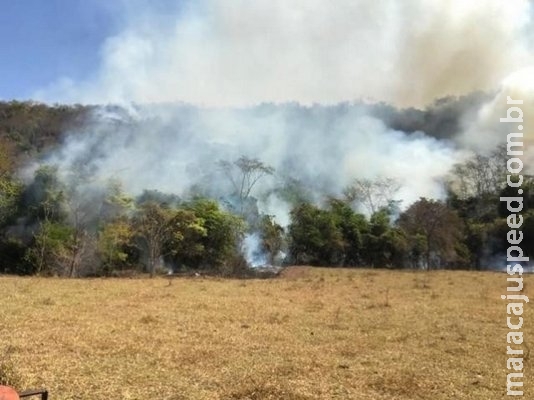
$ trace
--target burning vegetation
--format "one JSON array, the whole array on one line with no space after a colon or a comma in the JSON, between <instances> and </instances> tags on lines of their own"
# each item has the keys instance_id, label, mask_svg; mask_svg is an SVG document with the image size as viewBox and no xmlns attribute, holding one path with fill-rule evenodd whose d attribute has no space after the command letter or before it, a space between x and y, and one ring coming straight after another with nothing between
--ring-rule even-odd
<instances>
[{"instance_id":1,"label":"burning vegetation","mask_svg":"<svg viewBox=\"0 0 534 400\"><path fill-rule=\"evenodd\" d=\"M464 132L441 131L431 118L443 119L439 112L447 112L453 126L459 127L465 98L440 101L428 108L424 117L413 119L413 110L386 110L383 105L357 104L315 108L265 105L246 110L206 109L178 105L140 106L133 112L120 107L51 107L28 103L3 103L1 154L1 221L2 271L8 273L74 276L112 275L121 271L157 272L201 271L226 275L247 274L252 267L293 264L354 267L365 266L404 268L504 268L501 260L506 244L506 212L499 203L499 197L507 195L505 171L500 168L507 150L499 146L489 153L468 151L463 145ZM532 254L534 227L532 178L525 177L525 253ZM421 120L437 129L426 134L417 131ZM368 152L375 152L378 160L354 164ZM376 146L386 139L385 156ZM480 108L486 104L483 96L476 95ZM386 124L405 127L406 132L397 131ZM299 143L302 132L308 132L308 140ZM51 137L42 145L42 136Z\"/></svg>"}]
</instances>

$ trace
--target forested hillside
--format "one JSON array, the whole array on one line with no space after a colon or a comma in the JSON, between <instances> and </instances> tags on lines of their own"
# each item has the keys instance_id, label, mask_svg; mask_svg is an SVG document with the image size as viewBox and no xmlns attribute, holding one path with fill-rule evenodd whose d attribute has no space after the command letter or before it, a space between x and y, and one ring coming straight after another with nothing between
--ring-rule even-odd
<instances>
[{"instance_id":1,"label":"forested hillside","mask_svg":"<svg viewBox=\"0 0 534 400\"><path fill-rule=\"evenodd\" d=\"M512 195L506 187L506 148L501 146L488 153L472 153L454 164L446 175L411 176L406 183L385 174L345 174L342 181L336 160L351 134L348 124L390 135L403 146L426 146L446 155L454 150L462 116L480 106L487 96L480 94L440 100L424 110L400 110L385 104L341 104L336 106L264 105L238 110L205 110L182 104L141 107L52 106L36 103L18 102L0 103L0 273L82 276L109 275L127 271L142 271L154 274L163 271L200 270L229 275L247 273L249 266L292 264L344 267L437 268L487 269L505 267L507 209L498 197ZM534 181L527 176L523 185L525 201L522 247L527 254L534 255ZM227 151L234 137L223 143L221 137L246 129L268 132L251 146L239 145ZM415 198L417 180L434 184L444 195ZM269 142L269 132L282 130L276 140L288 140L287 156L277 142ZM294 131L314 135L307 145L291 140ZM310 156L314 140L321 143L322 158ZM375 139L362 137L353 143L355 149ZM358 162L361 152L347 155L345 162ZM392 153L379 161L386 162L404 156ZM244 130L247 141L253 134ZM362 172L374 168L368 163Z\"/></svg>"}]
</instances>

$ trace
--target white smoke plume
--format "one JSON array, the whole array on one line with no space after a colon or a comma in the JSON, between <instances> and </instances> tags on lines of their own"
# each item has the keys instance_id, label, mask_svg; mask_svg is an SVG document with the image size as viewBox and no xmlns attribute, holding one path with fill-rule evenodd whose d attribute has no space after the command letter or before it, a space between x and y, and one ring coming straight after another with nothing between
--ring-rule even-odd
<instances>
[{"instance_id":1,"label":"white smoke plume","mask_svg":"<svg viewBox=\"0 0 534 400\"><path fill-rule=\"evenodd\" d=\"M72 82L67 77L36 94L37 98L52 101L103 103L140 103L181 101L208 106L241 106L266 102L336 103L361 98L368 98L404 106L422 107L439 97L464 94L476 90L494 89L507 76L517 70L532 64L532 3L527 0L451 0L441 1L419 0L336 0L234 0L164 1L123 1L116 11L122 18L122 31L107 40L102 49L100 67L93 78L83 82Z\"/></svg>"},{"instance_id":2,"label":"white smoke plume","mask_svg":"<svg viewBox=\"0 0 534 400\"><path fill-rule=\"evenodd\" d=\"M325 195L338 195L353 178L395 177L402 186L399 196L406 206L421 196L443 198L443 181L453 165L463 159L464 153L458 145L477 149L506 138L495 135L493 104L502 103L500 96L464 120L465 133L457 143L429 136L427 132L404 132L392 129L382 120L366 113L363 107L337 103L362 99L422 108L438 97L466 94L476 90L497 90L504 78L534 63L532 55L532 3L526 0L486 0L483 4L474 0L429 1L425 0L339 0L334 3L327 0L206 0L182 3L166 13L142 1L122 2L123 29L104 43L99 67L93 78L78 83L65 78L36 93L37 100L127 105L129 112L118 116L105 110L83 131L68 136L63 147L48 160L67 170L81 163L92 168L94 179L104 181L111 177L121 180L129 191L135 194L146 188L185 195L195 184L217 197L229 189L215 167L216 160L234 160L242 155L257 158L276 169L278 175L262 181L256 192L261 208L287 225L289 207L271 192L283 175L298 179L318 202ZM513 85L521 87L530 74L515 79Z\"/></svg>"},{"instance_id":3,"label":"white smoke plume","mask_svg":"<svg viewBox=\"0 0 534 400\"><path fill-rule=\"evenodd\" d=\"M245 236L242 247L244 256L249 263L251 267L259 267L268 265L268 257L261 250L260 244L261 240L259 234L253 233Z\"/></svg>"},{"instance_id":4,"label":"white smoke plume","mask_svg":"<svg viewBox=\"0 0 534 400\"><path fill-rule=\"evenodd\" d=\"M524 153L523 160L527 172L534 173L534 65L515 72L503 80L498 92L490 101L483 105L475 116L469 116L465 121L466 128L460 140L466 146L483 153L491 151L497 146L506 143L506 137L508 133L517 132L523 133ZM507 108L517 106L523 111L523 123L501 123L499 119L507 117ZM508 96L513 100L521 100L523 104L508 104ZM517 129L520 124L523 130Z\"/></svg>"},{"instance_id":5,"label":"white smoke plume","mask_svg":"<svg viewBox=\"0 0 534 400\"><path fill-rule=\"evenodd\" d=\"M105 183L111 178L120 180L131 194L139 194L145 189L186 195L194 185L205 194L218 198L231 194L230 182L218 168L218 160L232 161L243 155L259 159L275 168L276 174L260 181L253 195L260 199L260 209L277 216L280 223L287 225L289 206L272 193L286 177L296 179L310 194L311 200L319 202L329 195L340 196L344 188L355 178L392 177L403 186L398 196L408 205L421 196L440 198L444 196L442 180L453 165L461 160L462 154L449 142L430 137L421 132L406 133L390 129L380 120L365 115L358 106L343 105L306 107L295 105L267 105L246 109L207 109L173 105L139 107L135 116L118 116L112 112L100 113L85 131L69 135L60 150L51 155L47 162L59 165L63 171L71 171L81 165L88 169L94 181Z\"/></svg>"}]
</instances>

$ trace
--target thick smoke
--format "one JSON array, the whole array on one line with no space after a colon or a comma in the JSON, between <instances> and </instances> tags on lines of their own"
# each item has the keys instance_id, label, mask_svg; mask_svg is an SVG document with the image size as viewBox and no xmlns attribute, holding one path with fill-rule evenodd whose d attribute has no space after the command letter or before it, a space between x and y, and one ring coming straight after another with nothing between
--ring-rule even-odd
<instances>
[{"instance_id":1,"label":"thick smoke","mask_svg":"<svg viewBox=\"0 0 534 400\"><path fill-rule=\"evenodd\" d=\"M419 132L407 133L389 128L384 122L365 113L366 109L356 105L320 106L307 107L294 105L266 105L245 109L210 109L174 105L137 107L134 112L127 113L121 109L102 109L85 131L69 135L61 149L49 158L48 162L59 165L62 171L72 171L80 166L89 171L93 181L105 183L111 178L120 180L130 193L139 194L145 189L161 191L186 196L193 190L218 198L230 195L232 190L230 183L217 166L219 160L232 161L242 156L257 158L275 168L275 174L260 181L253 194L260 200L260 209L277 216L282 224L287 224L289 206L275 193L289 179L298 182L308 193L311 201L320 202L328 195L340 196L344 188L355 178L369 178L389 177L395 179L403 186L398 195L407 205L421 196L440 198L444 196L442 181L452 166L461 160L462 153L455 149L451 141L439 140Z\"/></svg>"},{"instance_id":2,"label":"thick smoke","mask_svg":"<svg viewBox=\"0 0 534 400\"><path fill-rule=\"evenodd\" d=\"M102 107L83 132L70 132L63 147L47 160L67 172L81 165L91 171L92 184L118 178L133 195L149 188L185 196L198 192L221 199L232 191L228 181L217 168L217 160L233 161L242 155L259 159L277 170L275 175L261 181L254 193L262 211L276 216L281 225L287 225L290 206L275 190L289 180L303 186L311 201L320 202L328 195L338 196L354 178L392 177L402 185L398 195L405 207L420 197L444 198L443 182L453 165L465 159L469 151L487 151L506 141L506 128L497 122L504 112L508 95L525 97L525 113L532 113L532 69L523 69L534 64L532 54L532 3L526 0L504 1L449 0L441 3L423 0L339 0L334 4L326 0L235 0L207 0L186 3L167 14L137 2L124 2L124 28L118 35L109 38L103 47L100 66L92 79L75 83L66 78L38 92L35 97L43 100L121 105L125 108ZM533 130L530 126L526 143L532 143ZM534 122L534 114L524 117Z\"/></svg>"},{"instance_id":3,"label":"thick smoke","mask_svg":"<svg viewBox=\"0 0 534 400\"><path fill-rule=\"evenodd\" d=\"M259 267L264 266L268 264L268 258L261 250L260 244L261 240L260 236L256 233L246 235L245 240L244 238L242 249L245 257L252 267Z\"/></svg>"},{"instance_id":4,"label":"thick smoke","mask_svg":"<svg viewBox=\"0 0 534 400\"><path fill-rule=\"evenodd\" d=\"M277 169L276 177L262 181L257 193L263 208L287 222L287 205L271 194L280 179L294 179L307 188L313 200L320 201L323 195L338 195L352 179L386 176L397 179L402 186L399 196L406 206L420 196L443 197L442 180L452 166L464 158L461 146L475 151L490 149L505 139L497 122L511 88L527 97L533 91L522 83L532 78L532 72L513 72L533 61L528 52L531 26L531 3L525 0L511 2L490 0L482 8L477 1L456 0L438 3L419 0L374 2L343 0L333 6L327 1L317 0L233 2L206 0L170 8L143 5L139 2L123 2L124 30L104 43L99 71L93 80L53 86L40 92L47 99L128 104L127 108L102 109L84 132L75 132L67 138L64 147L49 160L68 170L79 164L91 166L95 180L104 182L111 177L119 178L133 194L148 188L185 195L194 186L215 196L222 196L230 189L215 167L217 160L233 160L242 155L258 158ZM381 105L358 104L323 105L367 96L381 101ZM495 94L472 94L456 99L450 96L489 88ZM421 106L429 103L427 109L396 109L397 105ZM196 106L170 104L180 99ZM432 103L438 96L449 96L443 100Z\"/></svg>"},{"instance_id":5,"label":"thick smoke","mask_svg":"<svg viewBox=\"0 0 534 400\"><path fill-rule=\"evenodd\" d=\"M467 115L464 122L465 130L460 138L461 143L479 152L489 152L496 147L505 143L507 134L513 132L523 132L524 152L523 161L529 174L534 172L534 66L517 71L505 79L496 95L481 106L476 115ZM508 96L513 100L522 100L523 104L519 105L523 113L523 123L500 123L500 118L507 118L507 108L514 106L508 104ZM518 125L522 125L523 129L518 131Z\"/></svg>"},{"instance_id":6,"label":"thick smoke","mask_svg":"<svg viewBox=\"0 0 534 400\"><path fill-rule=\"evenodd\" d=\"M339 0L334 3L327 0L234 0L181 1L182 7L158 7L150 2L131 1L122 2L123 30L107 40L102 50L100 67L94 78L83 82L73 82L66 78L37 94L38 98L54 101L105 103L110 102L167 102L180 101L209 106L241 106L266 102L334 103L362 98L368 98L401 106L423 107L436 98L494 89L504 77L533 63L531 48L532 10L529 0L486 0L483 4L475 0L430 1L426 0Z\"/></svg>"}]
</instances>

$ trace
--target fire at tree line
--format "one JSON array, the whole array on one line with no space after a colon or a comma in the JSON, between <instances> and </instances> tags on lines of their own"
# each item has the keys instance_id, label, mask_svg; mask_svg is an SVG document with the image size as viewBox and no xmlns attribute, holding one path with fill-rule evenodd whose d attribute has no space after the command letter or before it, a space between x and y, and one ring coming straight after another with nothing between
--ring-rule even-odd
<instances>
[{"instance_id":1,"label":"fire at tree line","mask_svg":"<svg viewBox=\"0 0 534 400\"><path fill-rule=\"evenodd\" d=\"M217 165L231 184L233 191L223 198L208 198L193 188L187 197L147 189L136 198L129 195L118 180L110 180L87 196L77 190L79 183L92 179L82 167L60 178L57 166L44 164L36 169L31 180L22 181L17 173L23 165L38 159L59 144L61 131L75 127L91 107L73 106L47 106L42 104L11 102L0 105L0 273L54 275L74 277L115 275L125 271L147 272L152 275L164 271L199 271L230 276L252 274L243 251L243 238L252 235L257 239L257 248L253 249L269 265L292 264L341 267L439 268L483 269L504 267L508 211L498 198L517 195L506 186L506 148L498 148L490 155L478 155L454 168L446 185L449 194L445 201L421 198L402 212L394 198L399 188L396 180L385 178L371 180L355 179L339 197L325 195L321 202L313 201L305 186L295 179L288 179L276 189L277 195L291 206L289 225L285 228L279 225L272 216L260 213L254 187L264 178L278 172L260 160L243 156L235 160L220 160ZM526 177L524 185L524 239L522 245L526 257L534 255L534 179Z\"/></svg>"}]
</instances>

